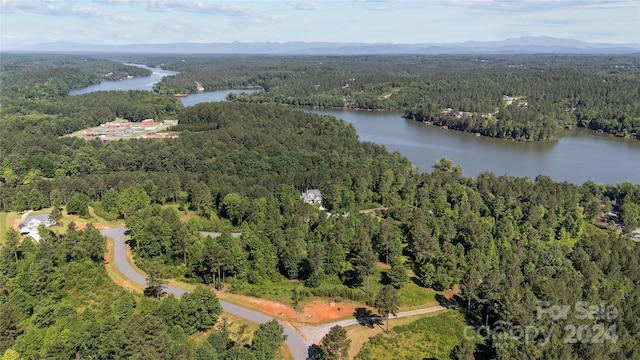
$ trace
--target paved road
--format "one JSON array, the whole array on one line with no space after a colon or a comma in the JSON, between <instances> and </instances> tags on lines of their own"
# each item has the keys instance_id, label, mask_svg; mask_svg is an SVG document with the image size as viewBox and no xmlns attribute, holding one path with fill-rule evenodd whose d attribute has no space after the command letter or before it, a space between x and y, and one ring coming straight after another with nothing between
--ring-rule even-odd
<instances>
[{"instance_id":1,"label":"paved road","mask_svg":"<svg viewBox=\"0 0 640 360\"><path fill-rule=\"evenodd\" d=\"M338 325L345 327L367 322L368 321L380 320L384 323L386 320L380 317L373 316L368 318L360 319L355 318L342 320L329 323L325 323L318 325L307 325L301 326L300 330L304 335L307 341L314 344L318 344L322 338L326 335L333 326ZM437 305L432 307L407 311L397 313L396 318L425 314L445 310L448 308L438 305Z\"/></svg>"},{"instance_id":2,"label":"paved road","mask_svg":"<svg viewBox=\"0 0 640 360\"><path fill-rule=\"evenodd\" d=\"M125 233L125 227L106 229L101 231L102 234L111 238L114 240L114 261L116 266L122 274L134 282L146 286L146 277L142 275L132 268L128 261L126 256ZM295 330L286 324L278 320L284 328L284 332L287 336L286 343L296 360L303 360L308 358L308 352L309 346ZM264 323L273 319L273 318L264 314L233 304L222 301L219 302L225 312L258 323ZM164 290L168 293L179 297L187 291L170 285L165 285Z\"/></svg>"}]
</instances>

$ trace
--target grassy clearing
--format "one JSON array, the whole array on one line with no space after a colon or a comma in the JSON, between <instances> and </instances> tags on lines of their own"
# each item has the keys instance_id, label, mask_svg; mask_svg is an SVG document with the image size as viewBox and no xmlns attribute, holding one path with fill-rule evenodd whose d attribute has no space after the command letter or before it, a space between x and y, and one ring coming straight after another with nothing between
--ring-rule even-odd
<instances>
[{"instance_id":1,"label":"grassy clearing","mask_svg":"<svg viewBox=\"0 0 640 360\"><path fill-rule=\"evenodd\" d=\"M124 220L119 219L117 220L111 221L101 217L97 215L94 208L90 206L89 208L90 216L91 214L91 219L95 219L97 223L99 223L107 227L117 227L124 226Z\"/></svg>"},{"instance_id":2,"label":"grassy clearing","mask_svg":"<svg viewBox=\"0 0 640 360\"><path fill-rule=\"evenodd\" d=\"M292 299L293 289L297 288L299 289L304 286L300 281L288 280L284 280L276 282L271 282L263 284L249 284L245 282L238 282L234 283L231 289L231 293L246 296L275 301L288 305L292 305Z\"/></svg>"},{"instance_id":3,"label":"grassy clearing","mask_svg":"<svg viewBox=\"0 0 640 360\"><path fill-rule=\"evenodd\" d=\"M400 289L399 294L401 301L401 311L424 307L427 305L433 305L438 304L434 297L439 293L431 289L422 288L411 281L409 281L404 287Z\"/></svg>"},{"instance_id":4,"label":"grassy clearing","mask_svg":"<svg viewBox=\"0 0 640 360\"><path fill-rule=\"evenodd\" d=\"M66 281L75 285L67 290L67 296L61 302L71 306L81 311L89 309L99 312L103 310L106 304L113 304L119 295L120 289L110 278L100 266L96 266L87 262L69 265L64 274Z\"/></svg>"},{"instance_id":5,"label":"grassy clearing","mask_svg":"<svg viewBox=\"0 0 640 360\"><path fill-rule=\"evenodd\" d=\"M364 344L355 358L360 360L392 358L399 359L448 359L451 351L463 338L463 332L465 324L464 318L458 311L448 310L434 316L430 316L402 325L394 327L388 335L383 335L380 330L377 335L370 338L368 342Z\"/></svg>"},{"instance_id":6,"label":"grassy clearing","mask_svg":"<svg viewBox=\"0 0 640 360\"><path fill-rule=\"evenodd\" d=\"M226 320L231 340L241 345L246 345L250 344L253 337L253 333L258 329L258 324L230 314L224 313L223 314L214 328L217 331L221 330L223 320ZM206 340L212 330L211 329L206 331L199 331L191 335L189 337L198 344L200 344Z\"/></svg>"},{"instance_id":7,"label":"grassy clearing","mask_svg":"<svg viewBox=\"0 0 640 360\"><path fill-rule=\"evenodd\" d=\"M347 328L347 336L351 341L351 345L349 351L349 358L352 359L356 356L365 343L367 343L371 337L381 334L384 329L380 326L371 327L359 325L354 325ZM392 317L389 321L389 329L391 330L396 327L406 325L424 318L437 316L449 310L443 310L439 312L394 319Z\"/></svg>"},{"instance_id":8,"label":"grassy clearing","mask_svg":"<svg viewBox=\"0 0 640 360\"><path fill-rule=\"evenodd\" d=\"M234 282L231 291L234 294L274 301L292 306L292 296L294 288L312 290L304 287L304 284L299 280L285 280L270 282L262 284L249 284L245 282ZM439 293L431 289L421 287L412 281L408 281L399 292L402 303L401 310L409 310L419 308L436 304L435 296ZM378 267L380 270L370 278L370 288L373 292L377 292L381 290L386 282L386 272L389 270L387 265L379 263ZM325 286L331 287L329 284Z\"/></svg>"},{"instance_id":9,"label":"grassy clearing","mask_svg":"<svg viewBox=\"0 0 640 360\"><path fill-rule=\"evenodd\" d=\"M435 303L435 297L439 293L433 290L421 287L411 280L410 280L400 289L399 293L402 303L401 310L407 310L426 306ZM370 278L370 288L376 293L382 289L384 285L388 283L387 273L390 267L383 263L379 263L375 266L380 270ZM412 273L407 272L410 276Z\"/></svg>"},{"instance_id":10,"label":"grassy clearing","mask_svg":"<svg viewBox=\"0 0 640 360\"><path fill-rule=\"evenodd\" d=\"M22 215L15 212L0 212L0 245L4 245L6 238L6 234L8 230L14 226L14 223L17 223L20 219Z\"/></svg>"}]
</instances>

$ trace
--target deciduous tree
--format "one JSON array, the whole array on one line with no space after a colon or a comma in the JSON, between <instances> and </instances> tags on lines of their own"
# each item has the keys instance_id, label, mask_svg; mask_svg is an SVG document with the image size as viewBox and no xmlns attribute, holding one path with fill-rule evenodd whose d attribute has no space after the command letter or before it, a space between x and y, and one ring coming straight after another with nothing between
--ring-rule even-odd
<instances>
[{"instance_id":1,"label":"deciduous tree","mask_svg":"<svg viewBox=\"0 0 640 360\"><path fill-rule=\"evenodd\" d=\"M257 360L270 360L274 359L278 350L287 337L284 333L284 328L274 319L259 325L259 327L254 334L251 346L252 351Z\"/></svg>"},{"instance_id":2,"label":"deciduous tree","mask_svg":"<svg viewBox=\"0 0 640 360\"><path fill-rule=\"evenodd\" d=\"M203 286L198 286L193 292L184 294L181 300L180 305L182 309L184 323L183 327L187 333L191 334L197 330L207 330L214 324L222 312L222 308L216 295L210 290Z\"/></svg>"},{"instance_id":3,"label":"deciduous tree","mask_svg":"<svg viewBox=\"0 0 640 360\"><path fill-rule=\"evenodd\" d=\"M347 338L346 330L340 325L335 325L322 339L318 348L314 355L314 359L329 360L340 360L348 358L348 352L351 342L351 340Z\"/></svg>"}]
</instances>

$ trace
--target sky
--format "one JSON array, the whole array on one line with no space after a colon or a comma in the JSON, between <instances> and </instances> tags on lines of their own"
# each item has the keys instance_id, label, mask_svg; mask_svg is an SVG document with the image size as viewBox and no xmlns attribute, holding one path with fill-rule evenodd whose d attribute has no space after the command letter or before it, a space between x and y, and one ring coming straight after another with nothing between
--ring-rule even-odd
<instances>
[{"instance_id":1,"label":"sky","mask_svg":"<svg viewBox=\"0 0 640 360\"><path fill-rule=\"evenodd\" d=\"M339 42L415 44L420 43L450 43L470 41L492 41L525 36L547 36L599 43L640 43L640 0L424 0L420 1L385 0L284 1L156 0L0 0L0 21L1 39L5 44L19 42L30 43L45 40L116 44L193 42L197 43L228 42Z\"/></svg>"}]
</instances>

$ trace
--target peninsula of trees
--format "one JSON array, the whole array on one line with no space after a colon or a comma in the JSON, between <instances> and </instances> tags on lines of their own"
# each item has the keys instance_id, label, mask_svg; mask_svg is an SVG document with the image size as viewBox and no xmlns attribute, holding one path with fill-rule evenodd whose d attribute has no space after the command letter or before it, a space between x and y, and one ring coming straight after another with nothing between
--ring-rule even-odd
<instances>
[{"instance_id":1,"label":"peninsula of trees","mask_svg":"<svg viewBox=\"0 0 640 360\"><path fill-rule=\"evenodd\" d=\"M330 108L346 108L358 110L384 110L404 111L404 117L452 129L517 141L539 141L557 138L565 128L581 127L625 137L640 137L640 93L640 57L632 55L616 56L558 55L424 56L265 57L193 57L186 60L181 57L161 57L147 62L182 72L155 85L159 93L194 93L198 82L207 90L234 88L262 89L259 93L230 95L229 100L243 102L285 104L297 107Z\"/></svg>"}]
</instances>

